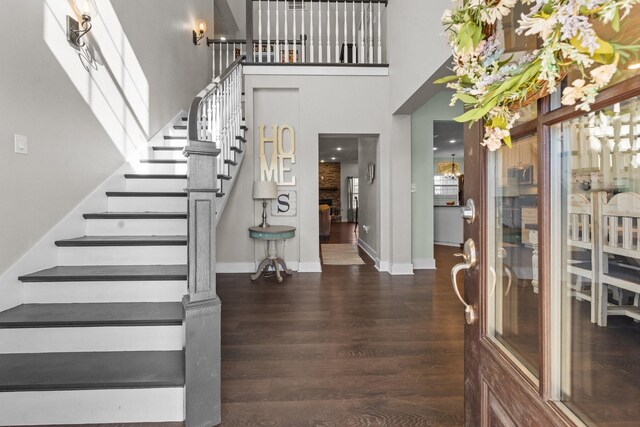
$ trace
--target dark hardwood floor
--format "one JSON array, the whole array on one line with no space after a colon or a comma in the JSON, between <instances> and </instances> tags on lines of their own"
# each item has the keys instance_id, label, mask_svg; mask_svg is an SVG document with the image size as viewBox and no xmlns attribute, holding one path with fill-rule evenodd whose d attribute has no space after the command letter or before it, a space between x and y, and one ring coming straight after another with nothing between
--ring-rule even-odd
<instances>
[{"instance_id":1,"label":"dark hardwood floor","mask_svg":"<svg viewBox=\"0 0 640 427\"><path fill-rule=\"evenodd\" d=\"M218 294L223 302L222 319L222 401L223 426L275 425L280 426L457 426L463 425L463 323L462 310L451 289L449 278L454 248L440 247L437 252L438 270L417 272L415 276L393 276L379 272L371 265L347 266L323 266L323 273L294 274L279 285L271 278L261 278L252 283L248 274L218 274Z\"/></svg>"}]
</instances>

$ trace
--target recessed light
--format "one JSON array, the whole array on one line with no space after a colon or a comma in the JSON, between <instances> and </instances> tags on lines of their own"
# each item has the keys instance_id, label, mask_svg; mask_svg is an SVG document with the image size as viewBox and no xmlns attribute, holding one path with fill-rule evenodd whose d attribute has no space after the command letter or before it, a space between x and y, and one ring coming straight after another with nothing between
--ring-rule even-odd
<instances>
[{"instance_id":1,"label":"recessed light","mask_svg":"<svg viewBox=\"0 0 640 427\"><path fill-rule=\"evenodd\" d=\"M331 160L336 160L336 157L331 157Z\"/></svg>"},{"instance_id":2,"label":"recessed light","mask_svg":"<svg viewBox=\"0 0 640 427\"><path fill-rule=\"evenodd\" d=\"M448 141L453 144L454 143L457 141L455 139L452 139Z\"/></svg>"},{"instance_id":3,"label":"recessed light","mask_svg":"<svg viewBox=\"0 0 640 427\"><path fill-rule=\"evenodd\" d=\"M221 36L220 38L221 42L222 40L223 42L227 40L225 36Z\"/></svg>"},{"instance_id":4,"label":"recessed light","mask_svg":"<svg viewBox=\"0 0 640 427\"><path fill-rule=\"evenodd\" d=\"M337 147L337 149L336 147L337 151L341 151L342 149L342 147Z\"/></svg>"},{"instance_id":5,"label":"recessed light","mask_svg":"<svg viewBox=\"0 0 640 427\"><path fill-rule=\"evenodd\" d=\"M326 161L323 159L319 161L322 163L323 163Z\"/></svg>"},{"instance_id":6,"label":"recessed light","mask_svg":"<svg viewBox=\"0 0 640 427\"><path fill-rule=\"evenodd\" d=\"M433 151L435 151L439 149L437 147L433 147Z\"/></svg>"}]
</instances>

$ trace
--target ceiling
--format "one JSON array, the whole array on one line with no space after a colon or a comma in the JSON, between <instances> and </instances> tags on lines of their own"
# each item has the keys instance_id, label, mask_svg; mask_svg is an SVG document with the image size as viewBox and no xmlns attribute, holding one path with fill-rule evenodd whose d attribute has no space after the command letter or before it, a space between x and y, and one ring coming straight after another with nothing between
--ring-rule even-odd
<instances>
[{"instance_id":1,"label":"ceiling","mask_svg":"<svg viewBox=\"0 0 640 427\"><path fill-rule=\"evenodd\" d=\"M464 131L463 124L453 121L434 121L434 148L438 148L434 152L434 157L449 157L453 154L462 158L464 154L463 131ZM452 143L449 141L455 141Z\"/></svg>"},{"instance_id":2,"label":"ceiling","mask_svg":"<svg viewBox=\"0 0 640 427\"><path fill-rule=\"evenodd\" d=\"M319 139L319 157L320 161L324 160L326 162L358 162L358 137L330 136L321 136ZM337 149L341 147L341 151Z\"/></svg>"}]
</instances>

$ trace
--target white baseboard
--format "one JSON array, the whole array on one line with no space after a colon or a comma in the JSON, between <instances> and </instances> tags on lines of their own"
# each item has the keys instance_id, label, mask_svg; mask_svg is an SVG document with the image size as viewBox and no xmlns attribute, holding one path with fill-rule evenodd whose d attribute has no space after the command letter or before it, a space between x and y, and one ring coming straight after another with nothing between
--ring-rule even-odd
<instances>
[{"instance_id":1,"label":"white baseboard","mask_svg":"<svg viewBox=\"0 0 640 427\"><path fill-rule=\"evenodd\" d=\"M436 263L434 258L424 258L422 259L414 259L413 262L413 266L414 270L431 269L436 269Z\"/></svg>"},{"instance_id":2,"label":"white baseboard","mask_svg":"<svg viewBox=\"0 0 640 427\"><path fill-rule=\"evenodd\" d=\"M107 208L107 202L106 191L123 191L125 187L125 181L124 174L133 171L131 163L125 163L77 205L49 231L29 250L0 276L0 312L23 303L23 292L21 283L18 281L18 277L44 269L53 267L58 265L58 252L54 241L82 236L85 234L85 222L82 214L93 212L105 212Z\"/></svg>"},{"instance_id":3,"label":"white baseboard","mask_svg":"<svg viewBox=\"0 0 640 427\"><path fill-rule=\"evenodd\" d=\"M381 266L381 262L375 250L369 245L364 241L362 239L358 238L358 245L374 262L374 267L380 271L388 271L388 265L387 268L383 270Z\"/></svg>"},{"instance_id":4,"label":"white baseboard","mask_svg":"<svg viewBox=\"0 0 640 427\"><path fill-rule=\"evenodd\" d=\"M301 273L317 273L322 272L322 268L320 260L318 260L314 262L299 262L297 271Z\"/></svg>"},{"instance_id":5,"label":"white baseboard","mask_svg":"<svg viewBox=\"0 0 640 427\"><path fill-rule=\"evenodd\" d=\"M391 263L391 267L388 272L392 275L413 275L414 271L413 264L409 263L393 263L392 265Z\"/></svg>"},{"instance_id":6,"label":"white baseboard","mask_svg":"<svg viewBox=\"0 0 640 427\"><path fill-rule=\"evenodd\" d=\"M255 273L257 267L256 263L249 262L227 263L220 263L220 262L216 264L216 273L228 273L232 274L249 273Z\"/></svg>"}]
</instances>

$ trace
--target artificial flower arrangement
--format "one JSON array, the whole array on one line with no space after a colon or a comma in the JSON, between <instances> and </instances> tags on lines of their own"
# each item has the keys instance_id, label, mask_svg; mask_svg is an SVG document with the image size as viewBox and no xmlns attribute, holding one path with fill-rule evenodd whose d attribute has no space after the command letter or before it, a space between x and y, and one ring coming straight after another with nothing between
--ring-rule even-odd
<instances>
[{"instance_id":1,"label":"artificial flower arrangement","mask_svg":"<svg viewBox=\"0 0 640 427\"><path fill-rule=\"evenodd\" d=\"M440 79L435 83L444 83L455 92L452 98L452 105L459 100L469 107L465 113L454 119L459 122L475 122L484 118L485 133L482 144L492 151L498 149L504 144L511 147L510 129L519 118L518 110L544 96L555 91L559 83L571 69L578 69L583 76L564 89L561 102L565 105L576 105L576 109L589 110L599 91L608 85L617 70L620 57L626 58L640 49L636 44L620 44L600 39L592 23L598 21L618 32L622 21L640 0L519 0L526 6L530 6L529 12L521 15L516 33L541 38L540 48L518 58L504 58L504 48L500 47L499 36L495 30L502 19L511 13L518 0L459 0L460 5L453 10L447 10L442 18L453 54L453 75Z\"/></svg>"}]
</instances>

